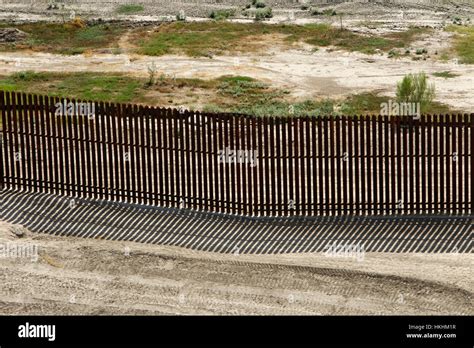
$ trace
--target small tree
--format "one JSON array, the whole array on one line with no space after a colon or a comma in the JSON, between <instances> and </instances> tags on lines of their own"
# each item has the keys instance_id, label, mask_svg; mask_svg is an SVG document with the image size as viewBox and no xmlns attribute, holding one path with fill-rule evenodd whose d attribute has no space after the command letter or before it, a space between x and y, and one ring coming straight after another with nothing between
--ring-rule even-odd
<instances>
[{"instance_id":1,"label":"small tree","mask_svg":"<svg viewBox=\"0 0 474 348\"><path fill-rule=\"evenodd\" d=\"M417 74L411 74L405 75L402 81L398 82L397 86L397 90L396 94L397 102L402 103L420 103L421 112L425 112L432 102L435 96L435 84L428 85L426 73L422 72Z\"/></svg>"},{"instance_id":2,"label":"small tree","mask_svg":"<svg viewBox=\"0 0 474 348\"><path fill-rule=\"evenodd\" d=\"M148 80L146 84L147 87L149 87L155 84L156 82L156 78L157 68L154 62L151 62L153 63L149 66L148 67Z\"/></svg>"}]
</instances>

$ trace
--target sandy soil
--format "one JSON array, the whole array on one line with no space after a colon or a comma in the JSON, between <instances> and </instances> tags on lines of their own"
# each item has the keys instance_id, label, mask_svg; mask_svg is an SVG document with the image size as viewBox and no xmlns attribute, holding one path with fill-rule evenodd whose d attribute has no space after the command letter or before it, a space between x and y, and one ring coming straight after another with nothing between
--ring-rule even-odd
<instances>
[{"instance_id":1,"label":"sandy soil","mask_svg":"<svg viewBox=\"0 0 474 348\"><path fill-rule=\"evenodd\" d=\"M200 20L208 17L213 10L226 9L232 8L237 10L236 15L236 20L246 20L240 10L251 1L242 0L238 1L226 0L215 1L211 0L179 1L159 0L141 2L144 6L144 11L134 14L117 14L116 11L119 5L135 2L124 0L111 1L95 0L80 0L61 4L57 10L47 10L50 2L45 0L18 0L4 2L0 11L0 19L25 21L38 20L61 20L73 14L89 19L100 18L105 20L118 19L133 21L145 21L172 20L182 10L189 20ZM272 8L273 12L272 22L300 21L300 23L324 19L325 16L311 16L311 9L317 9L321 11L325 9L335 9L338 14L342 13L347 21L370 20L375 19L386 23L405 22L430 24L449 19L449 15L465 18L474 13L474 4L468 0L453 0L449 1L429 0L406 0L370 2L365 1L349 0L336 4L317 1L266 0L265 3ZM303 4L307 5L306 9L301 8Z\"/></svg>"},{"instance_id":2,"label":"sandy soil","mask_svg":"<svg viewBox=\"0 0 474 348\"><path fill-rule=\"evenodd\" d=\"M231 254L225 255L197 252L171 247L164 247L121 242L55 237L32 233L20 226L0 222L0 245L35 245L38 249L38 260L34 263L34 257L12 258L0 257L0 314L330 314L474 314L473 299L473 254L367 254L363 260L333 258L318 254L264 256Z\"/></svg>"}]
</instances>

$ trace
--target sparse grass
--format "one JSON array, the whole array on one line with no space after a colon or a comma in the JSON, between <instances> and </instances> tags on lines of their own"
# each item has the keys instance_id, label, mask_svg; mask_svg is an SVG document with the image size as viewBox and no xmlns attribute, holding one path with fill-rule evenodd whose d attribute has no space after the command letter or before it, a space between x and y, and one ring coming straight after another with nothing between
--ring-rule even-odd
<instances>
[{"instance_id":1,"label":"sparse grass","mask_svg":"<svg viewBox=\"0 0 474 348\"><path fill-rule=\"evenodd\" d=\"M100 100L122 102L130 102L138 95L137 93L140 86L140 80L120 75L115 75L88 73L39 73L27 71L13 74L9 76L0 78L0 90L13 91L19 91L29 93L39 93L55 96L73 96L80 99L91 100Z\"/></svg>"},{"instance_id":2,"label":"sparse grass","mask_svg":"<svg viewBox=\"0 0 474 348\"><path fill-rule=\"evenodd\" d=\"M114 102L141 103L163 107L177 107L184 105L189 108L207 111L241 113L259 116L278 116L305 115L316 116L342 114L346 115L379 114L382 101L386 102L389 98L370 93L353 95L343 100L323 99L294 100L287 91L272 87L262 82L246 76L224 76L210 80L205 80L194 78L172 78L165 75L157 76L156 81L152 86L146 86L147 79L134 78L118 74L72 73L39 73L28 71L13 74L8 76L0 77L0 90L47 94L52 96L67 97L73 97L85 100L101 100ZM445 105L433 102L427 112L432 113L448 113L454 111Z\"/></svg>"},{"instance_id":3,"label":"sparse grass","mask_svg":"<svg viewBox=\"0 0 474 348\"><path fill-rule=\"evenodd\" d=\"M433 29L424 27L411 27L407 30L401 31L399 32L391 33L386 36L388 39L392 39L398 41L396 42L405 43L409 43L413 41L418 37L425 34L429 34L433 32Z\"/></svg>"},{"instance_id":4,"label":"sparse grass","mask_svg":"<svg viewBox=\"0 0 474 348\"><path fill-rule=\"evenodd\" d=\"M465 64L474 64L474 26L456 26L452 25L448 26L446 30L457 33L457 35L454 40L454 48L456 52L458 57L460 58L459 62Z\"/></svg>"},{"instance_id":5,"label":"sparse grass","mask_svg":"<svg viewBox=\"0 0 474 348\"><path fill-rule=\"evenodd\" d=\"M246 47L245 43L248 36L262 36L268 34L281 34L285 36L283 44L293 43L301 41L314 45L315 47L332 45L350 51L357 51L372 54L378 50L387 52L394 48L401 48L407 46L420 34L430 32L428 28L410 28L406 32L386 35L382 37L361 35L345 29L336 28L327 24L289 25L282 24L276 25L268 25L261 23L254 23L250 24L223 22L193 22L191 23L172 23L162 25L153 33L140 41L139 53L156 56L173 53L178 54L183 53L190 56L209 56L209 52L216 54L239 51ZM266 40L262 37L262 41Z\"/></svg>"},{"instance_id":6,"label":"sparse grass","mask_svg":"<svg viewBox=\"0 0 474 348\"><path fill-rule=\"evenodd\" d=\"M385 96L381 96L370 92L364 92L366 93L357 94L350 96L340 104L340 107L338 111L339 114L348 115L379 115L381 112L381 103L387 102L390 98ZM432 101L423 113L432 114L439 114L458 113L461 111L453 109L447 105L438 102Z\"/></svg>"},{"instance_id":7,"label":"sparse grass","mask_svg":"<svg viewBox=\"0 0 474 348\"><path fill-rule=\"evenodd\" d=\"M119 14L134 14L145 11L143 5L137 4L125 4L120 6L116 9L116 13Z\"/></svg>"},{"instance_id":8,"label":"sparse grass","mask_svg":"<svg viewBox=\"0 0 474 348\"><path fill-rule=\"evenodd\" d=\"M225 106L213 104L209 104L205 105L204 110L210 112L227 112L248 114L262 117L263 116L296 116L301 115L320 116L332 114L334 109L334 102L328 99L319 101L313 100L306 100L304 101L291 103L286 101L275 101L263 103L247 105Z\"/></svg>"},{"instance_id":9,"label":"sparse grass","mask_svg":"<svg viewBox=\"0 0 474 348\"><path fill-rule=\"evenodd\" d=\"M339 114L350 115L363 115L380 114L380 106L383 102L387 101L387 97L377 95L377 94L367 92L365 93L357 94L349 97L341 103L339 110Z\"/></svg>"},{"instance_id":10,"label":"sparse grass","mask_svg":"<svg viewBox=\"0 0 474 348\"><path fill-rule=\"evenodd\" d=\"M174 53L183 53L189 56L209 56L210 51L215 54L235 50L237 42L246 36L263 32L263 24L253 24L247 25L238 23L220 22L202 22L182 23L180 22L161 25L154 33L140 42L140 46L139 53L147 55L157 56Z\"/></svg>"},{"instance_id":11,"label":"sparse grass","mask_svg":"<svg viewBox=\"0 0 474 348\"><path fill-rule=\"evenodd\" d=\"M447 71L444 71L440 72L436 72L432 74L433 76L447 79L450 78L454 78L460 76L460 75L452 73L452 72Z\"/></svg>"},{"instance_id":12,"label":"sparse grass","mask_svg":"<svg viewBox=\"0 0 474 348\"><path fill-rule=\"evenodd\" d=\"M25 42L14 44L0 44L0 51L7 51L19 49L30 49L38 51L47 51L52 53L67 54L80 54L88 50L110 47L116 47L119 38L125 29L117 25L107 24L100 24L89 26L83 28L76 26L71 23L47 23L37 22L15 25L13 26L29 34L28 38ZM5 23L0 23L0 27L8 27L13 25Z\"/></svg>"},{"instance_id":13,"label":"sparse grass","mask_svg":"<svg viewBox=\"0 0 474 348\"><path fill-rule=\"evenodd\" d=\"M392 49L406 47L420 34L430 32L425 28L411 28L404 32L397 33L384 36L369 36L354 33L346 29L341 29L325 24L317 24L299 25L289 24L267 25L259 22L253 23L233 23L225 21L212 21L208 22L179 22L163 24L157 27L154 32L148 33L149 28L137 31L138 53L155 56L170 54L183 54L196 57L202 56L207 57L228 52L239 52L255 50L265 46L265 35L279 35L283 37L280 41L281 46L300 42L305 42L316 47L325 46L334 46L341 49L372 54L378 50L387 52ZM0 51L5 50L28 49L64 54L79 54L97 49L108 48L117 49L119 39L126 29L118 24L100 24L88 26L82 28L70 23L28 23L14 26L30 35L23 43L11 44L0 44ZM262 12L262 16L266 17L270 7L256 9ZM0 27L13 26L5 23L0 23ZM222 14L217 13L215 18L221 18Z\"/></svg>"}]
</instances>

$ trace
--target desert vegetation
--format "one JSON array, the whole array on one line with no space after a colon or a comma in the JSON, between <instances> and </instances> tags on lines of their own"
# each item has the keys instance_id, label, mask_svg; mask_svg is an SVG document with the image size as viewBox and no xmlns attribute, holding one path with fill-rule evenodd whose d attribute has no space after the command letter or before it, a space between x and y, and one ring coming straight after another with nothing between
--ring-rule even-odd
<instances>
[{"instance_id":1,"label":"desert vegetation","mask_svg":"<svg viewBox=\"0 0 474 348\"><path fill-rule=\"evenodd\" d=\"M31 93L41 92L49 95L63 97L72 96L85 100L101 100L114 102L139 103L150 105L176 107L184 106L188 108L213 112L226 112L250 114L261 116L279 116L302 115L316 116L342 114L380 114L380 104L387 101L387 97L369 92L359 93L343 98L326 98L296 99L286 90L273 87L266 83L247 76L225 76L209 80L194 78L174 78L158 72L156 67L149 66L150 72L148 78L136 78L121 74L69 73L40 73L26 71L0 77L0 90L21 91ZM424 111L432 113L444 113L455 111L447 106L429 99L429 88L421 77L410 75L404 79L398 93L400 101L422 102Z\"/></svg>"}]
</instances>

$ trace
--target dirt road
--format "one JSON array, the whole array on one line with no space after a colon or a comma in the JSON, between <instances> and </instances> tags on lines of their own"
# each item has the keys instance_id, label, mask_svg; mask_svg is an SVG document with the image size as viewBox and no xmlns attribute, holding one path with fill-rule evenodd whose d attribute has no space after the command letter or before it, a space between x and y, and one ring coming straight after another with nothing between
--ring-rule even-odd
<instances>
[{"instance_id":1,"label":"dirt road","mask_svg":"<svg viewBox=\"0 0 474 348\"><path fill-rule=\"evenodd\" d=\"M362 263L351 259L329 258L319 254L282 255L276 256L225 255L188 251L180 248L143 245L132 243L57 237L34 234L20 227L0 222L0 242L4 248L8 245L37 245L38 261L33 256L20 258L0 257L0 314L7 314L331 314L473 314L472 296L473 289L472 254L396 254L369 253Z\"/></svg>"}]
</instances>

